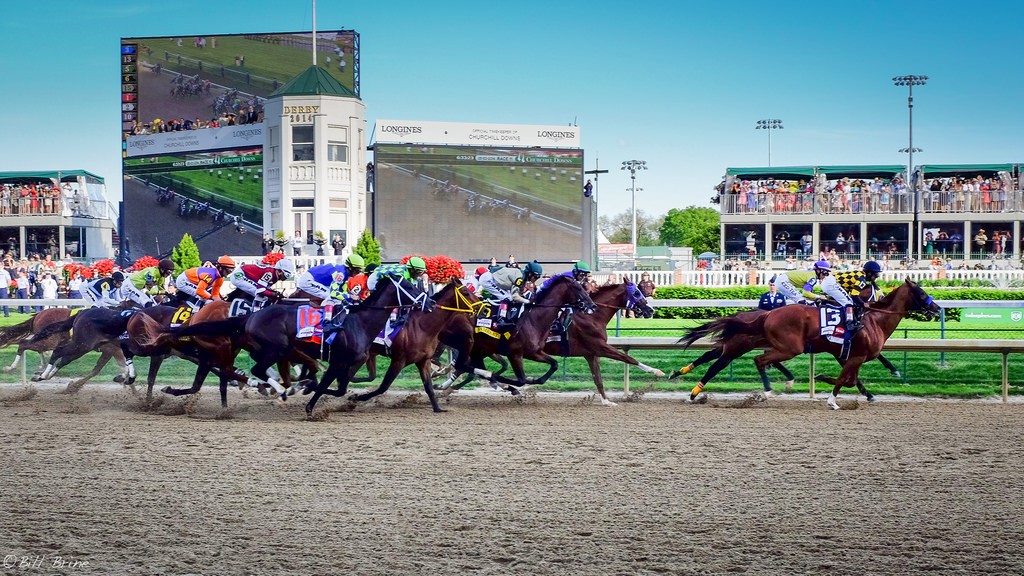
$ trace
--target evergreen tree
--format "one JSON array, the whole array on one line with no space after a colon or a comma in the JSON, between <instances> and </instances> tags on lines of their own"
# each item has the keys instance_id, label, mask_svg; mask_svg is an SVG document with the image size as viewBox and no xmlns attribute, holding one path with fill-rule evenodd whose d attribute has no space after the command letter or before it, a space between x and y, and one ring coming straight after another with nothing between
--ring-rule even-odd
<instances>
[{"instance_id":1,"label":"evergreen tree","mask_svg":"<svg viewBox=\"0 0 1024 576\"><path fill-rule=\"evenodd\" d=\"M380 247L379 243L372 235L368 229L364 229L353 251L363 257L366 266L373 264L381 265Z\"/></svg>"},{"instance_id":2,"label":"evergreen tree","mask_svg":"<svg viewBox=\"0 0 1024 576\"><path fill-rule=\"evenodd\" d=\"M172 252L171 259L175 264L175 276L190 268L200 266L202 262L198 248L190 235L186 233L183 235L182 239Z\"/></svg>"}]
</instances>

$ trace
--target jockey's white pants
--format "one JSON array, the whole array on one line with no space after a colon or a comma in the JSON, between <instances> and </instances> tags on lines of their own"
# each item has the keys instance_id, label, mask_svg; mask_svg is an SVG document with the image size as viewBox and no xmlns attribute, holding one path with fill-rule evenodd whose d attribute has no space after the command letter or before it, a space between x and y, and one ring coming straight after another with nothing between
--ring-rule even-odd
<instances>
[{"instance_id":1,"label":"jockey's white pants","mask_svg":"<svg viewBox=\"0 0 1024 576\"><path fill-rule=\"evenodd\" d=\"M303 272L296 280L296 287L301 290L322 300L329 298L330 294L329 287L315 281L312 275L308 272Z\"/></svg>"}]
</instances>

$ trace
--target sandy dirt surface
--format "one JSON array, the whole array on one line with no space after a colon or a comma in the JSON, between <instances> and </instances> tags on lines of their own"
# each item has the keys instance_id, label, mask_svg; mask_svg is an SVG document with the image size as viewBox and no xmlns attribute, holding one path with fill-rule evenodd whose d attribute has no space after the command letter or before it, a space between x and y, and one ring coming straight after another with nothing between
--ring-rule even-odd
<instances>
[{"instance_id":1,"label":"sandy dirt surface","mask_svg":"<svg viewBox=\"0 0 1024 576\"><path fill-rule=\"evenodd\" d=\"M516 400L496 392L453 396L445 414L432 414L423 394L394 393L354 411L332 411L315 421L305 421L301 396L283 406L232 390L229 411L221 413L215 388L198 397L168 398L149 412L119 387L90 385L75 397L57 395L53 386L26 393L19 386L0 388L0 430L3 436L0 541L4 574L594 574L1011 574L1024 567L1024 544L1020 537L1024 500L1018 496L1024 477L1024 405L984 402L858 402L848 395L840 412L827 411L819 400L714 398L702 406L649 396L608 409L580 396L543 394Z\"/></svg>"}]
</instances>

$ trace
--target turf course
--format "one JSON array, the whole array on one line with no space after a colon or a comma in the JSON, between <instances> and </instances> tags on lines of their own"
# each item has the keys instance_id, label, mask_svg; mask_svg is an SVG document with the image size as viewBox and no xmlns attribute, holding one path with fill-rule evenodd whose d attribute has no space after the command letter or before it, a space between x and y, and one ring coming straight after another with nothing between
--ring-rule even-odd
<instances>
[{"instance_id":1,"label":"turf course","mask_svg":"<svg viewBox=\"0 0 1024 576\"><path fill-rule=\"evenodd\" d=\"M939 353L890 353L889 357L902 372L904 380L894 379L877 361L865 365L860 375L873 394L893 394L929 397L956 397L965 398L998 397L1000 393L1000 356L996 354L949 353L940 361ZM708 388L708 392L756 391L762 389L752 361L752 352L725 369ZM594 391L593 383L585 359L569 358L562 362L561 366L543 390ZM625 319L621 321L620 336L679 336L684 328L700 321ZM658 379L631 369L631 390L688 391L703 372L702 368L678 380ZM690 362L703 352L698 350L688 351L637 351L632 355L643 362L668 372ZM1006 325L970 325L971 332L955 333L966 328L954 325L947 329L947 337L1024 338L1024 333ZM170 359L162 367L158 384L186 385L194 377L194 366L184 360ZM1010 355L1010 394L1024 394L1024 355ZM808 387L808 358L806 354L785 363L796 376L795 393L807 393ZM904 321L896 335L901 338L903 329L914 338L938 337L936 323ZM621 390L624 373L623 364L601 360L606 386L609 390ZM60 376L77 376L85 374L95 362L97 355L93 353L63 369ZM414 370L406 368L394 388L411 391L422 388ZM829 356L816 355L817 373L838 374L838 365ZM0 365L8 366L13 359L15 347L0 350ZM0 318L0 326L15 324L29 316L13 313L10 318ZM109 366L95 381L108 383L118 370ZM143 381L148 368L148 359L138 358L135 365ZM0 383L15 383L20 377L14 373L0 373ZM782 389L781 375L769 370L769 375L778 390ZM239 356L238 365L247 370L252 366L246 354ZM536 375L541 371L540 366L527 362L527 372ZM38 356L29 354L29 368L33 371L38 364ZM379 361L380 374L386 369L387 359ZM817 391L827 390L827 385L818 384ZM208 385L216 385L215 379L208 378ZM852 395L857 393L852 389L845 393Z\"/></svg>"}]
</instances>

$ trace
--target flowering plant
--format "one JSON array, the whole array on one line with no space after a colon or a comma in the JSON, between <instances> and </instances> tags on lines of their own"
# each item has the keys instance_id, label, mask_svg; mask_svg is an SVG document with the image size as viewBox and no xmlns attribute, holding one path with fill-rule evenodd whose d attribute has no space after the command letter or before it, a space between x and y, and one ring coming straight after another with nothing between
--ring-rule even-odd
<instances>
[{"instance_id":1,"label":"flowering plant","mask_svg":"<svg viewBox=\"0 0 1024 576\"><path fill-rule=\"evenodd\" d=\"M159 262L156 258L147 255L141 257L135 261L129 269L133 271L139 271L148 268L158 266Z\"/></svg>"},{"instance_id":2,"label":"flowering plant","mask_svg":"<svg viewBox=\"0 0 1024 576\"><path fill-rule=\"evenodd\" d=\"M115 265L113 260L109 259L103 259L96 262L92 267L96 273L102 276L109 276L113 271Z\"/></svg>"},{"instance_id":3,"label":"flowering plant","mask_svg":"<svg viewBox=\"0 0 1024 576\"><path fill-rule=\"evenodd\" d=\"M454 278L462 279L466 276L462 265L457 261L445 255L425 256L414 254L410 254L402 258L401 263L405 265L412 256L419 256L424 259L427 268L426 272L431 282L439 284L447 283Z\"/></svg>"},{"instance_id":4,"label":"flowering plant","mask_svg":"<svg viewBox=\"0 0 1024 576\"><path fill-rule=\"evenodd\" d=\"M280 260L285 257L284 252L271 252L266 254L260 262L265 265L272 266L276 264Z\"/></svg>"}]
</instances>

